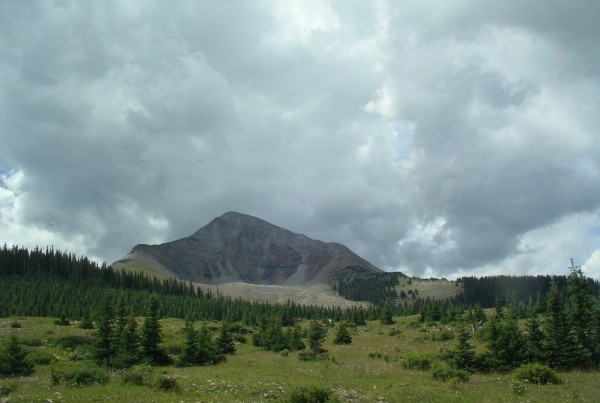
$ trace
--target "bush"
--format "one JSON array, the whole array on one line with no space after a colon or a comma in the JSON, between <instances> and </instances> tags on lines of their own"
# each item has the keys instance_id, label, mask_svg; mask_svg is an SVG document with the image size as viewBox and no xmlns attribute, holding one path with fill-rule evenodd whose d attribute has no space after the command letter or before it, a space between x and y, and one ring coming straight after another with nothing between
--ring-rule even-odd
<instances>
[{"instance_id":1,"label":"bush","mask_svg":"<svg viewBox=\"0 0 600 403\"><path fill-rule=\"evenodd\" d=\"M71 336L63 336L58 338L54 341L54 345L58 347L75 349L79 346L87 346L92 345L94 339L89 336L81 336L73 335Z\"/></svg>"},{"instance_id":2,"label":"bush","mask_svg":"<svg viewBox=\"0 0 600 403\"><path fill-rule=\"evenodd\" d=\"M79 387L81 386L97 384L104 384L108 382L110 378L110 373L105 369L89 363L79 363L71 371L62 371L55 368L51 368L51 377L53 384L58 384L62 382L69 386Z\"/></svg>"},{"instance_id":3,"label":"bush","mask_svg":"<svg viewBox=\"0 0 600 403\"><path fill-rule=\"evenodd\" d=\"M450 332L443 330L445 331L431 332L429 336L429 337L431 341L446 341L453 340L454 338L454 334Z\"/></svg>"},{"instance_id":4,"label":"bush","mask_svg":"<svg viewBox=\"0 0 600 403\"><path fill-rule=\"evenodd\" d=\"M158 390L178 393L181 389L177 381L174 377L170 376L163 375L156 378L155 385Z\"/></svg>"},{"instance_id":5,"label":"bush","mask_svg":"<svg viewBox=\"0 0 600 403\"><path fill-rule=\"evenodd\" d=\"M42 345L43 344L41 339L37 338L25 338L27 339L23 339L19 342L22 344L31 347L38 347Z\"/></svg>"},{"instance_id":6,"label":"bush","mask_svg":"<svg viewBox=\"0 0 600 403\"><path fill-rule=\"evenodd\" d=\"M10 323L10 327L13 328L21 328L22 326L20 322L14 321Z\"/></svg>"},{"instance_id":7,"label":"bush","mask_svg":"<svg viewBox=\"0 0 600 403\"><path fill-rule=\"evenodd\" d=\"M130 368L123 371L121 375L121 383L126 384L141 385L149 385L152 383L154 367L145 364L143 365L135 365Z\"/></svg>"},{"instance_id":8,"label":"bush","mask_svg":"<svg viewBox=\"0 0 600 403\"><path fill-rule=\"evenodd\" d=\"M327 353L324 353L316 354L311 351L302 351L297 354L300 361L317 361L326 360L329 358Z\"/></svg>"},{"instance_id":9,"label":"bush","mask_svg":"<svg viewBox=\"0 0 600 403\"><path fill-rule=\"evenodd\" d=\"M465 370L452 368L446 365L440 365L433 369L432 374L433 378L443 381L448 381L453 380L454 383L459 382L469 382L471 374Z\"/></svg>"},{"instance_id":10,"label":"bush","mask_svg":"<svg viewBox=\"0 0 600 403\"><path fill-rule=\"evenodd\" d=\"M165 344L164 347L164 349L167 354L176 356L180 354L181 354L182 348L183 347L179 344Z\"/></svg>"},{"instance_id":11,"label":"bush","mask_svg":"<svg viewBox=\"0 0 600 403\"><path fill-rule=\"evenodd\" d=\"M27 360L37 365L48 365L57 361L57 358L53 355L45 351L34 350L27 353Z\"/></svg>"},{"instance_id":12,"label":"bush","mask_svg":"<svg viewBox=\"0 0 600 403\"><path fill-rule=\"evenodd\" d=\"M388 332L388 336L395 337L393 336L398 336L402 335L402 331L398 329L392 329Z\"/></svg>"},{"instance_id":13,"label":"bush","mask_svg":"<svg viewBox=\"0 0 600 403\"><path fill-rule=\"evenodd\" d=\"M15 380L11 380L4 383L4 384L0 385L0 397L6 396L17 389L17 383ZM9 399L5 399L1 401L7 401L8 403Z\"/></svg>"},{"instance_id":14,"label":"bush","mask_svg":"<svg viewBox=\"0 0 600 403\"><path fill-rule=\"evenodd\" d=\"M519 381L527 382L540 385L549 384L559 384L561 382L556 372L551 368L545 365L537 363L531 363L529 364L525 364L521 366L513 371L513 379Z\"/></svg>"},{"instance_id":15,"label":"bush","mask_svg":"<svg viewBox=\"0 0 600 403\"><path fill-rule=\"evenodd\" d=\"M519 380L513 379L511 382L511 388L514 393L518 395L522 395L526 393L527 389L526 382L521 381Z\"/></svg>"},{"instance_id":16,"label":"bush","mask_svg":"<svg viewBox=\"0 0 600 403\"><path fill-rule=\"evenodd\" d=\"M332 392L324 387L316 386L304 386L294 389L290 392L285 400L286 402L295 403L317 403L328 402L332 400Z\"/></svg>"},{"instance_id":17,"label":"bush","mask_svg":"<svg viewBox=\"0 0 600 403\"><path fill-rule=\"evenodd\" d=\"M67 319L66 318L64 314L61 314L60 318L55 320L54 323L55 325L64 326L68 326L70 325L70 321Z\"/></svg>"},{"instance_id":18,"label":"bush","mask_svg":"<svg viewBox=\"0 0 600 403\"><path fill-rule=\"evenodd\" d=\"M247 338L245 335L238 333L232 333L232 336L235 341L239 343L247 343Z\"/></svg>"},{"instance_id":19,"label":"bush","mask_svg":"<svg viewBox=\"0 0 600 403\"><path fill-rule=\"evenodd\" d=\"M432 359L430 355L426 353L413 353L406 356L402 361L402 367L406 369L415 370L425 370L425 371L430 369L432 364Z\"/></svg>"}]
</instances>

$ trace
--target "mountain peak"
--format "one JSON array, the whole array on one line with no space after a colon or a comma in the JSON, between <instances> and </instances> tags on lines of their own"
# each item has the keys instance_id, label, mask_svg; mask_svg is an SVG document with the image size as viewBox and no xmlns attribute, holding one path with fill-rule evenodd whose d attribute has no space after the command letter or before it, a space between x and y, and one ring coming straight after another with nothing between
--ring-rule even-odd
<instances>
[{"instance_id":1,"label":"mountain peak","mask_svg":"<svg viewBox=\"0 0 600 403\"><path fill-rule=\"evenodd\" d=\"M145 259L152 262L178 278L205 283L222 283L239 281L257 284L285 284L292 285L312 283L331 283L333 271L356 265L368 271L380 272L381 270L364 260L342 245L334 243L325 243L282 228L256 217L231 211L213 219L189 237L159 245L136 245L125 260Z\"/></svg>"}]
</instances>

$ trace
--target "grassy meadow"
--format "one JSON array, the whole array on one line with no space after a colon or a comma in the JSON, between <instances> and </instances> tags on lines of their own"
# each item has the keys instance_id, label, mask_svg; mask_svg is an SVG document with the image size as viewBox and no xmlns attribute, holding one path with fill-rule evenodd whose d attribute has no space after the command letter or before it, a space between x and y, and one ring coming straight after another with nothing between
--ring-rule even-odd
<instances>
[{"instance_id":1,"label":"grassy meadow","mask_svg":"<svg viewBox=\"0 0 600 403\"><path fill-rule=\"evenodd\" d=\"M442 381L432 378L431 371L404 369L402 359L416 352L430 353L435 367L440 352L454 348L457 340L433 341L435 330L428 326L420 325L415 317L396 318L395 325L384 326L378 322L371 322L352 331L352 345L333 345L335 329L331 327L323 347L328 351L328 359L320 361L300 361L294 351L287 355L258 349L252 345L251 335L247 335L247 342L238 344L236 354L228 356L226 362L215 366L180 368L171 366L154 368L152 375L155 379L167 379L166 387L159 387L156 382L148 385L123 384L123 371L109 370L107 383L79 387L52 383L53 373L71 370L85 361L72 360L85 357L86 345L94 331L79 329L74 322L69 326L55 326L53 318L0 318L0 338L4 339L11 334L16 334L26 350L51 359L52 363L37 365L34 373L27 377L0 379L0 401L19 402L102 401L153 402L254 402L285 401L291 391L303 386L318 386L330 390L335 400L343 402L407 402L596 402L600 401L600 371L560 373L563 383L559 385L523 385L517 394L510 374L493 373L473 375L468 382ZM184 321L176 319L161 320L164 345L168 352L174 353L183 341L182 329ZM69 340L68 336L85 336L78 339L84 344L70 348L60 341ZM210 323L210 327L217 333L220 323ZM484 349L476 340L471 339L479 352Z\"/></svg>"}]
</instances>

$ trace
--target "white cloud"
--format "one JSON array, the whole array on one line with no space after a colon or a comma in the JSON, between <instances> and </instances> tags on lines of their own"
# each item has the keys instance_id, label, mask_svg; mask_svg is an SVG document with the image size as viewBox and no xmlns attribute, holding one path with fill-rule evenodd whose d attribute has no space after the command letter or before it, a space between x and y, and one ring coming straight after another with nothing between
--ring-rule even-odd
<instances>
[{"instance_id":1,"label":"white cloud","mask_svg":"<svg viewBox=\"0 0 600 403\"><path fill-rule=\"evenodd\" d=\"M48 243L110 261L118 259L137 243L158 243L187 235L229 209L248 213L316 238L344 243L380 267L451 278L463 273L523 273L563 272L571 254L591 268L598 235L585 229L597 224L600 207L599 75L598 24L593 24L595 2L579 7L550 1L490 3L463 1L440 5L422 1L380 2L189 2L171 6L152 0L141 6L122 2L0 3L0 168L4 173L0 182L1 241L44 246Z\"/></svg>"},{"instance_id":2,"label":"white cloud","mask_svg":"<svg viewBox=\"0 0 600 403\"><path fill-rule=\"evenodd\" d=\"M594 251L586 262L582 265L582 269L585 275L597 279L595 280L600 280L600 249Z\"/></svg>"}]
</instances>

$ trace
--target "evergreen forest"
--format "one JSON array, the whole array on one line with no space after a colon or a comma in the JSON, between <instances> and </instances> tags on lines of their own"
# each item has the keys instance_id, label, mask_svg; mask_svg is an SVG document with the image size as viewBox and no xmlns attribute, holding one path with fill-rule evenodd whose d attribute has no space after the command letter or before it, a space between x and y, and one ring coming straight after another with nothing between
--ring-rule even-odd
<instances>
[{"instance_id":1,"label":"evergreen forest","mask_svg":"<svg viewBox=\"0 0 600 403\"><path fill-rule=\"evenodd\" d=\"M571 371L597 371L600 366L600 303L598 282L585 277L580 267L572 265L569 276L545 276L462 278L455 283L462 291L453 298L420 298L415 290L410 299L395 291L401 281L411 280L396 272L377 276L354 269L347 277L340 274L335 287L340 294L370 301L368 306L348 308L298 305L290 301L284 304L250 302L214 294L177 279L158 279L139 272L118 271L109 266L51 248L31 249L4 246L0 251L0 318L9 318L10 331L0 330L0 377L26 377L56 360L46 353L34 349L44 342L16 337L22 324L17 318L52 318L55 329L68 329L66 335L53 338L51 348L65 348L75 366L52 364L49 374L54 385L103 383L120 373L123 382L141 382L156 367L188 368L223 365L242 350L248 354L254 349L282 357L294 355L301 361L337 364L331 350L341 354L343 348L378 337L393 337L400 352L405 344L413 351L394 356L392 352L369 351L369 359L383 359L386 364L397 363L406 370L428 371L438 382L467 382L480 374L512 374L511 389L518 394L525 393L528 383L561 383L559 374ZM154 376L154 386L176 391L179 387L176 379ZM438 345L436 354L432 350L414 351L419 342ZM308 394L332 394L331 389L301 389ZM376 326L378 334L369 335ZM47 330L48 335L59 331Z\"/></svg>"}]
</instances>

